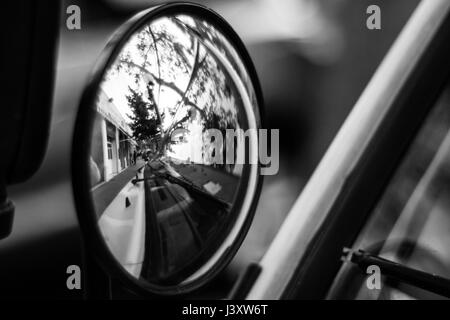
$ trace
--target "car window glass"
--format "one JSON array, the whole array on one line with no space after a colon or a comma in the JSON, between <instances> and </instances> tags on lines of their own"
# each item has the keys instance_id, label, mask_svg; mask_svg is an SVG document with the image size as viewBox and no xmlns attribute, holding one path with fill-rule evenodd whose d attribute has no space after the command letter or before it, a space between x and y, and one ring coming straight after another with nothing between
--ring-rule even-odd
<instances>
[{"instance_id":1,"label":"car window glass","mask_svg":"<svg viewBox=\"0 0 450 320\"><path fill-rule=\"evenodd\" d=\"M450 203L450 88L446 88L423 125L381 199L375 208L368 223L354 245L353 249L360 249L412 268L444 277L450 278ZM367 276L350 264L344 264L335 282L332 292L339 292L336 298L363 299L391 299L440 298L435 295L405 284L397 283L391 279L383 279L381 289L369 290L366 284Z\"/></svg>"}]
</instances>

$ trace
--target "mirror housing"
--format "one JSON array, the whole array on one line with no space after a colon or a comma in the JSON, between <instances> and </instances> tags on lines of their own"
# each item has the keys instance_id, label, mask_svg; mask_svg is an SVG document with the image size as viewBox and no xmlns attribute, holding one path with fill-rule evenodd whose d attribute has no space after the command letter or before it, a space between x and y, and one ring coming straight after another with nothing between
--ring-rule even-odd
<instances>
[{"instance_id":1,"label":"mirror housing","mask_svg":"<svg viewBox=\"0 0 450 320\"><path fill-rule=\"evenodd\" d=\"M73 186L78 215L88 251L110 276L117 279L134 292L146 295L180 295L198 289L208 283L231 261L241 244L251 224L262 182L259 162L248 164L244 162L243 177L235 189L232 204L207 193L207 188L199 186L173 171L173 164L165 156L162 161L154 158L151 151L142 150L142 159L146 162L129 181L126 188L140 194L147 180L157 178L163 181L171 194L177 189L175 197L188 194L184 199L191 201L199 197L205 201L214 202L229 216L235 218L222 222L227 228L215 233L221 236L219 245L207 245L202 252L204 258L184 271L180 277L164 279L156 283L144 278L141 269L135 274L119 259L111 244L110 236L105 236L105 230L99 225L105 211L96 210L96 200L91 191L91 168L88 156L92 152L91 145L93 127L97 109L94 105L98 103L99 89L104 82L105 78L124 48L139 31L162 18L183 16L198 19L210 26L229 42L236 54L231 58L239 59L244 71L243 77L250 85L242 86L240 93L250 94L248 98L241 96L235 101L248 101L245 119L249 119L249 128L260 129L263 102L259 82L253 65L244 45L228 23L211 10L199 5L184 3L174 3L152 8L139 13L123 25L113 36L99 58L83 94L76 123L73 144L72 166ZM152 221L145 225L145 233L152 235L161 231L161 221ZM203 52L209 52L216 62L223 65L229 63L220 59L221 51L204 45ZM232 83L243 79L227 75L234 70L226 69L225 79L231 87L236 86ZM258 149L257 135L249 138L249 148ZM186 33L193 37L201 37L198 30L191 29L185 25ZM125 197L122 210L128 208L133 201L130 197ZM153 92L153 81L144 79L149 93ZM199 170L203 170L190 159L184 164ZM156 105L159 127L164 125ZM191 120L197 118L189 111L186 117ZM139 73L136 81L143 81L144 76ZM175 232L175 229L164 229L165 233ZM111 137L111 143L117 143L117 138ZM150 193L146 186L145 193L147 199ZM218 187L213 182L209 189ZM219 219L214 225L222 226ZM115 209L113 215L122 214ZM157 217L161 216L163 212L157 212ZM117 242L121 239L112 239ZM146 245L145 250L150 250Z\"/></svg>"}]
</instances>

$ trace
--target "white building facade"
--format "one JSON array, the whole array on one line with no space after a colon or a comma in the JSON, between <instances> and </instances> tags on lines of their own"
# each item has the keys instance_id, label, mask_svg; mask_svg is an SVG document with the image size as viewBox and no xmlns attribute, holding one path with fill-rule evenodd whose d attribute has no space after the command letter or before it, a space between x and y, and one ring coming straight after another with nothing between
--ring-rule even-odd
<instances>
[{"instance_id":1,"label":"white building facade","mask_svg":"<svg viewBox=\"0 0 450 320\"><path fill-rule=\"evenodd\" d=\"M92 136L91 149L91 163L93 163L94 170L98 170L97 174L93 174L91 181L93 186L109 180L133 164L133 154L136 149L136 143L132 138L132 132L126 121L112 101L102 89L99 94L96 109L97 113Z\"/></svg>"}]
</instances>

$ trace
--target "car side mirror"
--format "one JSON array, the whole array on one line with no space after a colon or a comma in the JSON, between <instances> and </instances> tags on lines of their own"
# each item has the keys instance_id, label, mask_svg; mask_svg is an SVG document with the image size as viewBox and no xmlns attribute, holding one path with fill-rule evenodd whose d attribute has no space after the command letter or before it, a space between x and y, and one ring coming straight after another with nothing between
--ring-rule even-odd
<instances>
[{"instance_id":1,"label":"car side mirror","mask_svg":"<svg viewBox=\"0 0 450 320\"><path fill-rule=\"evenodd\" d=\"M83 94L75 127L72 161L73 187L79 219L87 247L107 273L113 275L134 291L165 295L185 294L205 285L226 266L237 252L250 226L262 182L258 158L258 131L261 127L262 100L260 86L251 60L242 42L225 20L204 6L177 3L152 8L135 15L116 32L102 53ZM144 156L136 157L138 149Z\"/></svg>"}]
</instances>

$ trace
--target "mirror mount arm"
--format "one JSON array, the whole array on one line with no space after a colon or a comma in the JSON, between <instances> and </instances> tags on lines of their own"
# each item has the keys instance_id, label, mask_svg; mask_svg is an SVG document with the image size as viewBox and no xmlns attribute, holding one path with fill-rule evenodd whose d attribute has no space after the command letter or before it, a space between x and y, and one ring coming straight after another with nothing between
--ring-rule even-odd
<instances>
[{"instance_id":1,"label":"mirror mount arm","mask_svg":"<svg viewBox=\"0 0 450 320\"><path fill-rule=\"evenodd\" d=\"M245 300L256 280L262 271L262 267L257 263L250 263L244 271L239 277L227 298L227 300Z\"/></svg>"}]
</instances>

